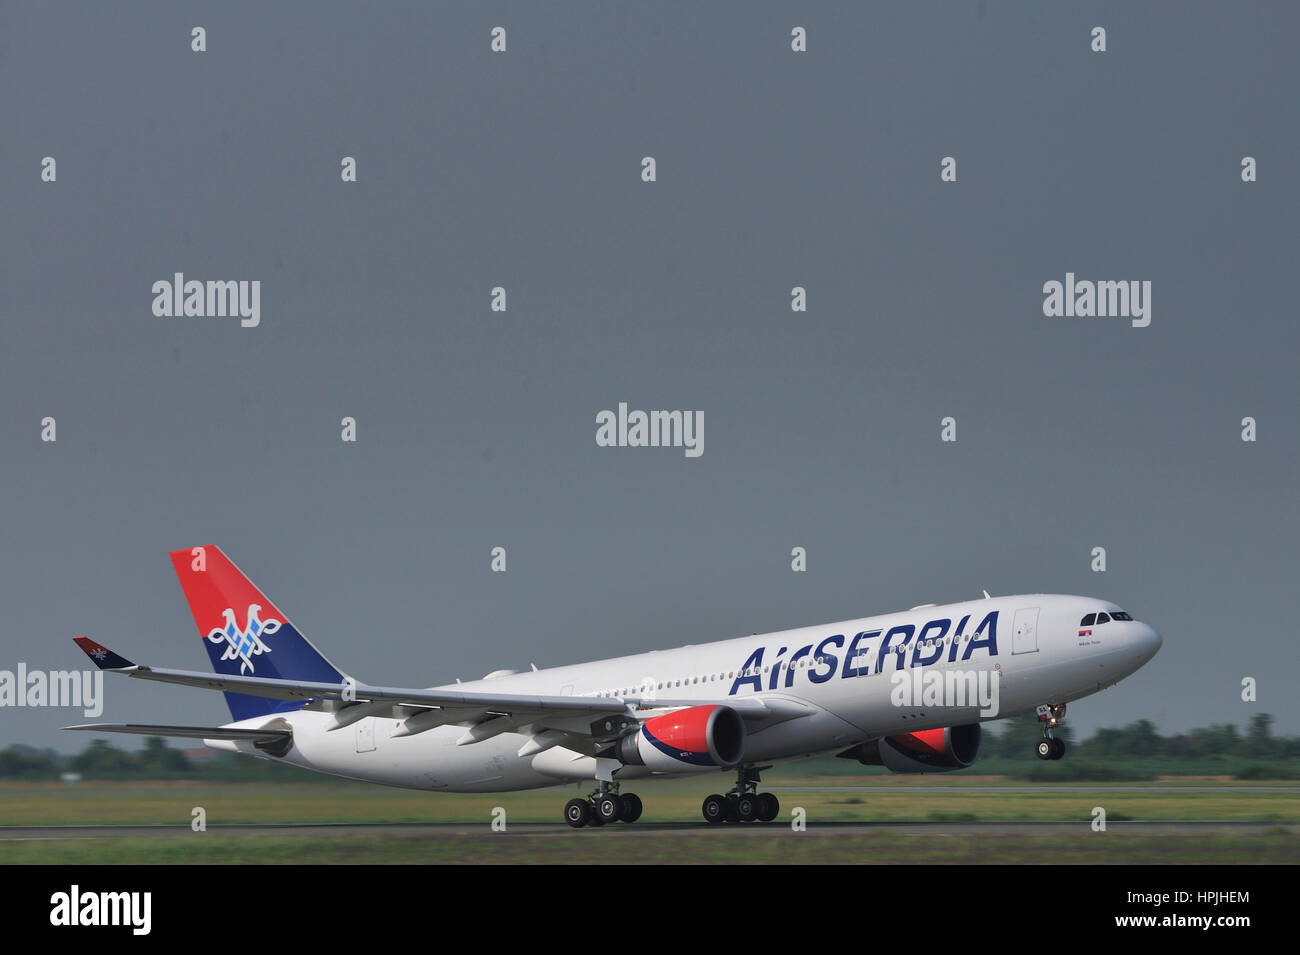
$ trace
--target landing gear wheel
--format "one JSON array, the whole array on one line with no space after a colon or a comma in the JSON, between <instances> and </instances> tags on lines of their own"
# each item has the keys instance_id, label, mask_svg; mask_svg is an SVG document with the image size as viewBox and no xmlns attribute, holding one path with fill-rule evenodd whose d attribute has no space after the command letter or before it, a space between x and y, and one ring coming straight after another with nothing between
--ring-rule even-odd
<instances>
[{"instance_id":1,"label":"landing gear wheel","mask_svg":"<svg viewBox=\"0 0 1300 955\"><path fill-rule=\"evenodd\" d=\"M719 824L727 820L727 802L722 795L714 794L706 797L702 805L702 813L706 821L711 824Z\"/></svg>"},{"instance_id":2,"label":"landing gear wheel","mask_svg":"<svg viewBox=\"0 0 1300 955\"><path fill-rule=\"evenodd\" d=\"M616 823L622 816L622 799L618 794L608 793L597 798L595 804L595 811L602 823Z\"/></svg>"},{"instance_id":3,"label":"landing gear wheel","mask_svg":"<svg viewBox=\"0 0 1300 955\"><path fill-rule=\"evenodd\" d=\"M573 828L581 828L589 823L592 813L590 804L586 799L576 798L566 802L564 813L566 822Z\"/></svg>"},{"instance_id":4,"label":"landing gear wheel","mask_svg":"<svg viewBox=\"0 0 1300 955\"><path fill-rule=\"evenodd\" d=\"M592 803L588 801L589 813L588 826L595 828L605 826L605 820L599 814Z\"/></svg>"},{"instance_id":5,"label":"landing gear wheel","mask_svg":"<svg viewBox=\"0 0 1300 955\"><path fill-rule=\"evenodd\" d=\"M626 823L631 823L636 821L641 816L643 809L642 802L638 796L632 793L621 794L622 808L620 819Z\"/></svg>"},{"instance_id":6,"label":"landing gear wheel","mask_svg":"<svg viewBox=\"0 0 1300 955\"><path fill-rule=\"evenodd\" d=\"M735 766L737 779L736 786L729 791L726 797L726 818L728 822L752 822L760 820L769 821L775 818L779 811L779 803L774 795L758 793L758 787L761 780L760 771L771 767L752 764L744 764Z\"/></svg>"},{"instance_id":7,"label":"landing gear wheel","mask_svg":"<svg viewBox=\"0 0 1300 955\"><path fill-rule=\"evenodd\" d=\"M1066 713L1066 704L1044 704L1036 707L1036 716L1042 727L1042 738L1036 746L1036 753L1040 759L1060 760L1065 752L1065 742L1055 736L1055 731L1061 729Z\"/></svg>"},{"instance_id":8,"label":"landing gear wheel","mask_svg":"<svg viewBox=\"0 0 1300 955\"><path fill-rule=\"evenodd\" d=\"M759 802L758 797L748 794L738 796L736 803L736 810L739 821L746 823L756 821L759 817Z\"/></svg>"}]
</instances>

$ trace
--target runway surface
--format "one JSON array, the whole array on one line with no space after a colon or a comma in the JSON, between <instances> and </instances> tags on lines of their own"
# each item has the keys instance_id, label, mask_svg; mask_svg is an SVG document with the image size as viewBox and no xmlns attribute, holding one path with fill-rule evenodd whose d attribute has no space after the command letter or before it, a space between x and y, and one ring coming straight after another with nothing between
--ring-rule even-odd
<instances>
[{"instance_id":1,"label":"runway surface","mask_svg":"<svg viewBox=\"0 0 1300 955\"><path fill-rule=\"evenodd\" d=\"M868 787L852 786L771 786L772 792L851 793L867 796L897 793L925 793L929 794L948 793L994 793L1017 794L1064 793L1224 794L1247 795L1254 793L1275 794L1293 794L1300 798L1300 786L1206 786L1200 785L1190 786L1115 785L1107 784L1071 784L1054 786L912 786Z\"/></svg>"},{"instance_id":2,"label":"runway surface","mask_svg":"<svg viewBox=\"0 0 1300 955\"><path fill-rule=\"evenodd\" d=\"M790 824L634 823L575 830L563 823L509 823L504 833L494 832L487 822L473 824L459 823L429 823L209 825L206 835L288 835L325 838L363 834L390 836L430 837L500 835L511 833L534 836L645 835L674 837L698 835L702 833L732 834L740 838L763 833L791 831ZM930 835L982 833L989 834L1036 834L1091 833L1089 820L1073 822L866 822L807 823L807 833L827 835L880 832L925 834ZM136 825L128 826L72 826L0 827L0 841L63 840L146 837L195 836L189 825ZM1256 834L1283 828L1293 831L1297 828L1274 822L1203 821L1124 821L1107 822L1107 831L1180 834L1217 832Z\"/></svg>"}]
</instances>

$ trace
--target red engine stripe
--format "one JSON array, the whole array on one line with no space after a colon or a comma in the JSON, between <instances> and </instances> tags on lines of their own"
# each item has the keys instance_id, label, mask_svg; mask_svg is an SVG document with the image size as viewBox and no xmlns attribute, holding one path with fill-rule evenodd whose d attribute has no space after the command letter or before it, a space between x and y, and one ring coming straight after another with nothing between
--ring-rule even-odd
<instances>
[{"instance_id":1,"label":"red engine stripe","mask_svg":"<svg viewBox=\"0 0 1300 955\"><path fill-rule=\"evenodd\" d=\"M946 753L946 749L944 740L945 728L939 728L915 733L890 737L891 741L902 747L916 752L931 753L935 755L942 755Z\"/></svg>"},{"instance_id":2,"label":"red engine stripe","mask_svg":"<svg viewBox=\"0 0 1300 955\"><path fill-rule=\"evenodd\" d=\"M708 719L719 707L715 705L702 705L677 711L647 720L644 725L645 731L658 740L679 750L703 754L708 753L707 732Z\"/></svg>"}]
</instances>

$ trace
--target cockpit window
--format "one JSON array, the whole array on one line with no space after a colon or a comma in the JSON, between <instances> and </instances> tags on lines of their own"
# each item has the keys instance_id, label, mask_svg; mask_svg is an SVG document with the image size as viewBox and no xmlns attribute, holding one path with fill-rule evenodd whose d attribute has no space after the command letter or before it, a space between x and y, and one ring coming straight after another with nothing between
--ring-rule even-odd
<instances>
[{"instance_id":1,"label":"cockpit window","mask_svg":"<svg viewBox=\"0 0 1300 955\"><path fill-rule=\"evenodd\" d=\"M1081 621L1080 626L1093 626L1096 622L1096 613L1091 613L1084 616Z\"/></svg>"},{"instance_id":2,"label":"cockpit window","mask_svg":"<svg viewBox=\"0 0 1300 955\"><path fill-rule=\"evenodd\" d=\"M1104 612L1100 612L1097 616L1097 624L1103 624L1110 621L1110 616Z\"/></svg>"},{"instance_id":3,"label":"cockpit window","mask_svg":"<svg viewBox=\"0 0 1300 955\"><path fill-rule=\"evenodd\" d=\"M1133 617L1126 612L1119 611L1112 613L1112 619L1118 621L1132 621Z\"/></svg>"}]
</instances>

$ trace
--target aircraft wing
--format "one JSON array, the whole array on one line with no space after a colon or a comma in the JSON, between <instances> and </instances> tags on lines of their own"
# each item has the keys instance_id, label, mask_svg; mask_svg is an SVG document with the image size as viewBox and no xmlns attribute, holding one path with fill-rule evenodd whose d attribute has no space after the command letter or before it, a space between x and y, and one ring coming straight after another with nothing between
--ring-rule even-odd
<instances>
[{"instance_id":1,"label":"aircraft wing","mask_svg":"<svg viewBox=\"0 0 1300 955\"><path fill-rule=\"evenodd\" d=\"M539 711L561 709L575 713L605 714L626 712L629 706L641 702L638 698L608 698L485 693L447 690L380 687L359 683L331 683L284 680L149 667L133 663L84 636L74 640L101 669L134 678L286 700L330 699L351 702L383 702L432 706L454 706L500 708L504 709L525 707Z\"/></svg>"},{"instance_id":2,"label":"aircraft wing","mask_svg":"<svg viewBox=\"0 0 1300 955\"><path fill-rule=\"evenodd\" d=\"M667 700L627 697L557 696L371 686L360 682L336 683L284 680L149 667L132 662L84 636L74 640L100 669L134 678L285 700L334 701L344 705L335 708L336 729L350 724L355 716L388 712L407 718L398 735L410 735L443 725L469 725L468 732L458 741L464 745L529 726L533 731L552 730L573 737L599 739L613 737L642 720L680 708L704 705L726 705L735 708L752 731L812 713L814 708L794 701L751 697L710 700Z\"/></svg>"}]
</instances>

